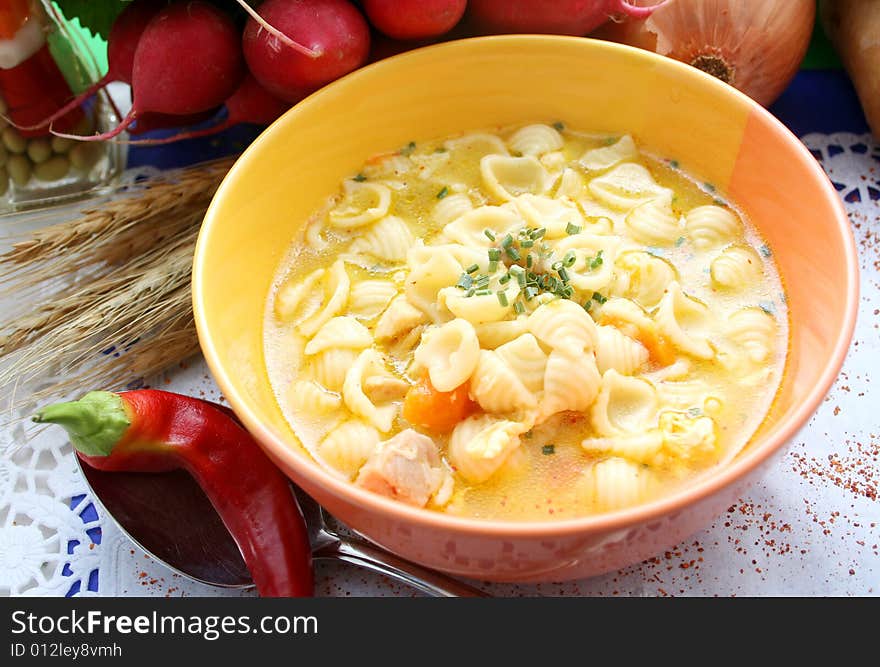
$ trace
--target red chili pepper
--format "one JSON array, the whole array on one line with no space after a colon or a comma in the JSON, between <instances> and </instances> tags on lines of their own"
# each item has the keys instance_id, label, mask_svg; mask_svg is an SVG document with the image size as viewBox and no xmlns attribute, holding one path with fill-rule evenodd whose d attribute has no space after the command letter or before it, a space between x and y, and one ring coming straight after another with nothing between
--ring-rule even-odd
<instances>
[{"instance_id":1,"label":"red chili pepper","mask_svg":"<svg viewBox=\"0 0 880 667\"><path fill-rule=\"evenodd\" d=\"M50 405L39 411L33 418L37 423L56 423L67 430L80 458L88 464L102 471L163 472L180 468L187 470L203 489L238 545L259 593L266 597L296 597L313 595L314 586L311 552L304 520L287 479L227 408L194 398L158 390L138 390L121 393L90 392L77 401Z\"/></svg>"}]
</instances>

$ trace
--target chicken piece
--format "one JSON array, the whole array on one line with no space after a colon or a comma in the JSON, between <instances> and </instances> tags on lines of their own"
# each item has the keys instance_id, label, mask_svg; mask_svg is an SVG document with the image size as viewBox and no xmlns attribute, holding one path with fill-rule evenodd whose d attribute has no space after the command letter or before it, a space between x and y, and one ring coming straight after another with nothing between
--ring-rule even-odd
<instances>
[{"instance_id":1,"label":"chicken piece","mask_svg":"<svg viewBox=\"0 0 880 667\"><path fill-rule=\"evenodd\" d=\"M411 429L406 429L388 440L380 443L360 470L355 483L359 486L385 496L416 506L423 507L443 487L449 474L443 467L436 445L432 439Z\"/></svg>"}]
</instances>

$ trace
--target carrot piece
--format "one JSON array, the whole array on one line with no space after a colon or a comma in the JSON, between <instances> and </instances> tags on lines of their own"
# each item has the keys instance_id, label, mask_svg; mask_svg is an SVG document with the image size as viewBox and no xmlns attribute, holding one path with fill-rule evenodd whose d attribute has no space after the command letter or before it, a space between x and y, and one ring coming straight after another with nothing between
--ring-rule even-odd
<instances>
[{"instance_id":1,"label":"carrot piece","mask_svg":"<svg viewBox=\"0 0 880 667\"><path fill-rule=\"evenodd\" d=\"M653 324L649 327L640 327L636 323L607 317L601 317L601 324L614 326L627 336L636 340L646 348L651 362L662 367L672 364L676 358L676 353L673 344L661 334Z\"/></svg>"},{"instance_id":2,"label":"carrot piece","mask_svg":"<svg viewBox=\"0 0 880 667\"><path fill-rule=\"evenodd\" d=\"M422 376L408 391L404 400L402 415L412 425L437 433L448 433L461 421L473 412L476 406L469 396L467 382L449 392L438 391L431 383L427 376Z\"/></svg>"}]
</instances>

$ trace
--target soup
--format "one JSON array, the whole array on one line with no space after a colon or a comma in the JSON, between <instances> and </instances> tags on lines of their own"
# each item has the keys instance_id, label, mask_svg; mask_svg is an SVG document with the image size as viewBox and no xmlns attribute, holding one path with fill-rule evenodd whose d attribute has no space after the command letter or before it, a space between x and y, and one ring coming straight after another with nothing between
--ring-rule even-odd
<instances>
[{"instance_id":1,"label":"soup","mask_svg":"<svg viewBox=\"0 0 880 667\"><path fill-rule=\"evenodd\" d=\"M619 509L665 494L730 459L744 446L769 409L783 372L787 340L785 296L769 249L740 213L708 184L692 181L675 162L643 154L630 136L610 137L577 132L556 123L482 131L438 141L414 142L393 153L375 156L342 183L340 192L306 224L280 267L267 304L264 330L267 368L279 405L303 445L320 465L354 484L412 505L464 516L521 520L565 518Z\"/></svg>"}]
</instances>

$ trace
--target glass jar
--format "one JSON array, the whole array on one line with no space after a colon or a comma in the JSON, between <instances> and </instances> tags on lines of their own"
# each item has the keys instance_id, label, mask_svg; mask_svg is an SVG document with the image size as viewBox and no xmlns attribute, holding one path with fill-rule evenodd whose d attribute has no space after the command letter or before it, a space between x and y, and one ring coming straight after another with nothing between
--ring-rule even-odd
<instances>
[{"instance_id":1,"label":"glass jar","mask_svg":"<svg viewBox=\"0 0 880 667\"><path fill-rule=\"evenodd\" d=\"M0 4L0 211L20 210L99 191L111 183L124 167L124 145L108 142L81 142L54 136L52 131L86 135L104 131L118 123L119 119L107 95L102 91L48 126L36 127L99 77L98 67L91 52L81 46L81 40L48 0L3 0Z\"/></svg>"}]
</instances>

